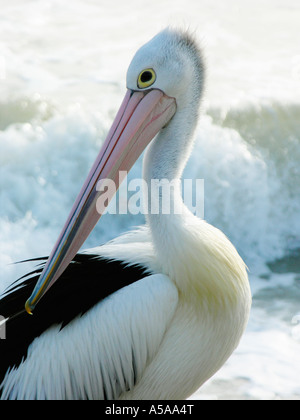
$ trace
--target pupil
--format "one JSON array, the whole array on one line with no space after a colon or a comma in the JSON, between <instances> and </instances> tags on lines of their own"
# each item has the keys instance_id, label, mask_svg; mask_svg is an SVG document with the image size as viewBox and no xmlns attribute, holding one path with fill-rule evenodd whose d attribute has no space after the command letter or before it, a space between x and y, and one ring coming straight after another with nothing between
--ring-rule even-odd
<instances>
[{"instance_id":1,"label":"pupil","mask_svg":"<svg viewBox=\"0 0 300 420\"><path fill-rule=\"evenodd\" d=\"M152 78L152 73L149 71L145 71L141 76L141 81L144 83L149 82Z\"/></svg>"}]
</instances>

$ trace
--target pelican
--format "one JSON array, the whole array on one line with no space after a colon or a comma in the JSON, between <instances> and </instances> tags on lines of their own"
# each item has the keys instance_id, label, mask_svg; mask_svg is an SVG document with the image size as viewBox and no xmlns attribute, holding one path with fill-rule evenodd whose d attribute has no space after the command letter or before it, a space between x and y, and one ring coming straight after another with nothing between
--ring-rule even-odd
<instances>
[{"instance_id":1,"label":"pelican","mask_svg":"<svg viewBox=\"0 0 300 420\"><path fill-rule=\"evenodd\" d=\"M64 399L157 400L187 399L222 366L236 348L247 325L251 303L251 297L246 266L233 245L221 231L194 215L183 203L179 182L172 188L170 198L173 204L180 203L182 211L165 214L159 206L159 211L146 214L146 224L94 249L77 253L101 216L101 198L105 193L105 201L109 202L115 193L101 188L107 178L119 186L119 173L130 169L147 146L143 164L143 178L149 186L152 179L180 180L193 145L204 81L204 67L201 52L193 36L184 31L166 28L136 52L127 72L127 92L100 152L76 200L64 227L48 259L38 259L36 269L14 284L4 293L0 302L0 314L5 317L6 339L0 341L0 394L2 399Z\"/></svg>"}]
</instances>

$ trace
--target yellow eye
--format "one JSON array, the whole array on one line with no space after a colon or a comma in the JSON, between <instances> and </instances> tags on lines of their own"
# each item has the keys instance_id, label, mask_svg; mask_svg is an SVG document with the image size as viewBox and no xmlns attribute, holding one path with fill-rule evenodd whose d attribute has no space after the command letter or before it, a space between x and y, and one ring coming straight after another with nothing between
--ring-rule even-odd
<instances>
[{"instance_id":1,"label":"yellow eye","mask_svg":"<svg viewBox=\"0 0 300 420\"><path fill-rule=\"evenodd\" d=\"M138 82L137 84L140 89L146 88L150 86L154 83L156 79L156 75L154 71L155 70L148 68L150 69L146 69L141 72L138 78Z\"/></svg>"}]
</instances>

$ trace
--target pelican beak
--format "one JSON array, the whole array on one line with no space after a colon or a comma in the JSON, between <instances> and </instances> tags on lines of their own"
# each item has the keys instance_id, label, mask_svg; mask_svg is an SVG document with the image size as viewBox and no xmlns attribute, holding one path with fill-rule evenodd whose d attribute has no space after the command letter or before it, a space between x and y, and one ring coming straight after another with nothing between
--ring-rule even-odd
<instances>
[{"instance_id":1,"label":"pelican beak","mask_svg":"<svg viewBox=\"0 0 300 420\"><path fill-rule=\"evenodd\" d=\"M101 206L97 205L102 194L101 183L111 179L116 185L110 194L107 190L105 196L106 207L119 187L119 171L129 171L142 152L153 138L170 120L176 112L176 100L167 96L160 90L154 89L146 92L128 90L101 150L75 202L68 218L39 279L32 294L26 302L25 307L26 311L31 314L37 303L64 271L72 260L93 229L103 213Z\"/></svg>"}]
</instances>

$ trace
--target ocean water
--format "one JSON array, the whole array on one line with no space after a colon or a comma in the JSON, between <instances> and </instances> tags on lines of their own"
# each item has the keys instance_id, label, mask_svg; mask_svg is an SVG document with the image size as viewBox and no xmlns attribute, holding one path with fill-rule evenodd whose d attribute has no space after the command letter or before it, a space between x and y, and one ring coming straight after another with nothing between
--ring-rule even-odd
<instances>
[{"instance_id":1,"label":"ocean water","mask_svg":"<svg viewBox=\"0 0 300 420\"><path fill-rule=\"evenodd\" d=\"M79 190L100 147L124 94L126 70L136 49L167 25L179 26L194 31L202 46L207 65L207 81L193 153L184 173L185 178L204 178L205 188L205 218L226 233L247 263L253 296L253 306L248 327L239 347L221 370L191 397L197 399L300 399L300 75L300 6L298 0L224 0L164 0L148 2L129 1L75 0L67 3L56 0L0 0L0 292L10 283L31 268L29 264L12 264L17 261L49 254ZM105 224L100 222L87 241L85 247L95 246L143 222L143 215L107 215ZM132 170L130 177L139 177L141 172L141 158Z\"/></svg>"}]
</instances>

